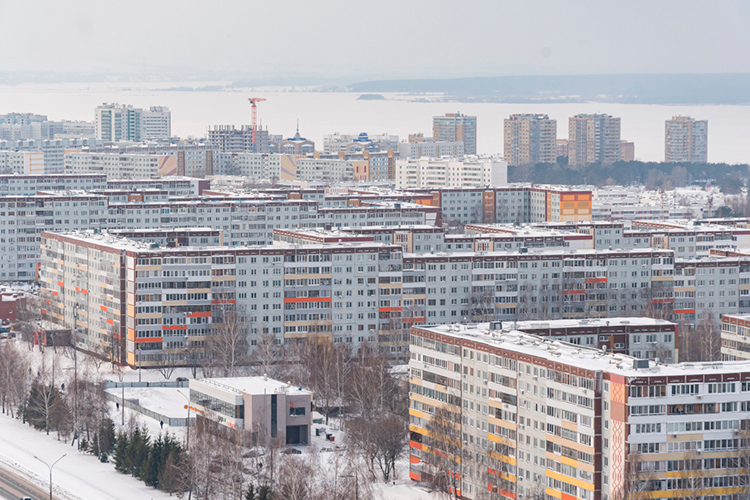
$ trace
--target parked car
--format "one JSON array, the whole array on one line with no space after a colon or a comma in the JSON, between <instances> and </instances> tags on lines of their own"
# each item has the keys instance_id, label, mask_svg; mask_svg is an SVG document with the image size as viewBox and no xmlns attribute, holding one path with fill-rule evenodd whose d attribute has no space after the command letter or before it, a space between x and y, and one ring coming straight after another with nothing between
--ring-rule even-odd
<instances>
[{"instance_id":1,"label":"parked car","mask_svg":"<svg viewBox=\"0 0 750 500\"><path fill-rule=\"evenodd\" d=\"M184 377L177 377L176 380L178 382L188 382L189 380L188 378Z\"/></svg>"}]
</instances>

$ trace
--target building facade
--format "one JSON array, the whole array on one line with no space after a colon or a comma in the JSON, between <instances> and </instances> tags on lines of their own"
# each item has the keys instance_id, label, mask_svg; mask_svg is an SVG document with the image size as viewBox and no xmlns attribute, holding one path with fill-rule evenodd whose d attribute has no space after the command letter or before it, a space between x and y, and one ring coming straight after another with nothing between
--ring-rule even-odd
<instances>
[{"instance_id":1,"label":"building facade","mask_svg":"<svg viewBox=\"0 0 750 500\"><path fill-rule=\"evenodd\" d=\"M533 165L539 163L556 163L557 153L556 120L551 120L547 115L539 114L515 114L504 120L504 159L510 166L527 165Z\"/></svg>"},{"instance_id":2,"label":"building facade","mask_svg":"<svg viewBox=\"0 0 750 500\"><path fill-rule=\"evenodd\" d=\"M199 415L220 425L239 430L244 430L251 433L254 444L267 445L278 439L287 445L305 445L311 443L312 415L312 394L307 390L265 377L230 377L226 378L193 379L190 382L190 394L191 408Z\"/></svg>"},{"instance_id":3,"label":"building facade","mask_svg":"<svg viewBox=\"0 0 750 500\"><path fill-rule=\"evenodd\" d=\"M162 106L151 106L148 110L144 110L142 115L143 133L142 137L144 141L160 139L167 139L171 137L171 113L168 107Z\"/></svg>"},{"instance_id":4,"label":"building facade","mask_svg":"<svg viewBox=\"0 0 750 500\"><path fill-rule=\"evenodd\" d=\"M572 498L595 500L624 498L677 499L692 497L739 500L747 493L745 448L748 444L747 394L750 389L750 362L716 362L669 365L510 330L492 330L487 324L412 327L410 346L410 479L427 484L440 477L462 498Z\"/></svg>"},{"instance_id":5,"label":"building facade","mask_svg":"<svg viewBox=\"0 0 750 500\"><path fill-rule=\"evenodd\" d=\"M581 166L594 163L610 164L620 160L620 118L615 118L609 115L599 114L580 114L569 119L568 162L570 166Z\"/></svg>"},{"instance_id":6,"label":"building facade","mask_svg":"<svg viewBox=\"0 0 750 500\"><path fill-rule=\"evenodd\" d=\"M665 122L665 162L700 163L707 163L707 120L697 120L690 117L682 116L676 116Z\"/></svg>"},{"instance_id":7,"label":"building facade","mask_svg":"<svg viewBox=\"0 0 750 500\"><path fill-rule=\"evenodd\" d=\"M433 117L433 140L437 142L464 142L464 153L467 155L477 155L477 138L476 133L477 121L475 116L467 116L460 113L446 113L445 116L437 116Z\"/></svg>"},{"instance_id":8,"label":"building facade","mask_svg":"<svg viewBox=\"0 0 750 500\"><path fill-rule=\"evenodd\" d=\"M507 184L507 164L503 161L491 158L467 157L460 158L434 158L400 159L396 160L396 188L405 190L425 188L460 188L499 187Z\"/></svg>"},{"instance_id":9,"label":"building facade","mask_svg":"<svg viewBox=\"0 0 750 500\"><path fill-rule=\"evenodd\" d=\"M134 108L130 105L112 104L103 103L103 105L96 108L94 121L97 139L110 142L127 141L141 142L144 138L143 133L143 110L139 108Z\"/></svg>"},{"instance_id":10,"label":"building facade","mask_svg":"<svg viewBox=\"0 0 750 500\"><path fill-rule=\"evenodd\" d=\"M270 153L269 144L269 134L267 130L259 129L256 132L256 142L253 144L253 131L251 125L243 125L238 129L231 125L216 125L208 127L207 136L207 142L220 151L226 153L240 153L244 152L253 153L261 153L266 154Z\"/></svg>"}]
</instances>

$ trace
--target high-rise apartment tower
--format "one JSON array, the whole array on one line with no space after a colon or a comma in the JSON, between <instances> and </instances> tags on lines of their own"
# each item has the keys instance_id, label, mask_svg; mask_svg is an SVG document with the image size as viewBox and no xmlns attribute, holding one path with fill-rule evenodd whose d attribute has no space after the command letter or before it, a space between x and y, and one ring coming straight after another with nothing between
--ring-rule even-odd
<instances>
[{"instance_id":1,"label":"high-rise apartment tower","mask_svg":"<svg viewBox=\"0 0 750 500\"><path fill-rule=\"evenodd\" d=\"M505 160L511 166L542 163L555 163L557 154L556 147L556 120L550 120L546 114L515 114L504 120L504 154Z\"/></svg>"},{"instance_id":2,"label":"high-rise apartment tower","mask_svg":"<svg viewBox=\"0 0 750 500\"><path fill-rule=\"evenodd\" d=\"M464 154L473 155L477 154L476 144L476 117L463 115L459 113L448 113L444 116L437 116L433 117L433 141L464 141Z\"/></svg>"},{"instance_id":3,"label":"high-rise apartment tower","mask_svg":"<svg viewBox=\"0 0 750 500\"><path fill-rule=\"evenodd\" d=\"M620 118L615 118L609 115L599 114L579 114L569 119L569 141L568 150L569 166L581 166L593 163L614 163L620 159Z\"/></svg>"},{"instance_id":4,"label":"high-rise apartment tower","mask_svg":"<svg viewBox=\"0 0 750 500\"><path fill-rule=\"evenodd\" d=\"M707 120L696 120L692 118L684 116L676 116L665 122L665 162L707 163Z\"/></svg>"}]
</instances>

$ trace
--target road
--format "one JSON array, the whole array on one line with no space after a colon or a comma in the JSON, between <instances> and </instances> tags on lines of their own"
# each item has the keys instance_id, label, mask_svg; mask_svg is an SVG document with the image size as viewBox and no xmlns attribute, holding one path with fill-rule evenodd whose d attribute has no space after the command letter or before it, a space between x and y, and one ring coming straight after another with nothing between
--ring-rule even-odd
<instances>
[{"instance_id":1,"label":"road","mask_svg":"<svg viewBox=\"0 0 750 500\"><path fill-rule=\"evenodd\" d=\"M46 491L5 469L0 468L0 498L4 498L8 500L19 500L20 498L28 496L34 500L45 500L49 498L49 490Z\"/></svg>"}]
</instances>

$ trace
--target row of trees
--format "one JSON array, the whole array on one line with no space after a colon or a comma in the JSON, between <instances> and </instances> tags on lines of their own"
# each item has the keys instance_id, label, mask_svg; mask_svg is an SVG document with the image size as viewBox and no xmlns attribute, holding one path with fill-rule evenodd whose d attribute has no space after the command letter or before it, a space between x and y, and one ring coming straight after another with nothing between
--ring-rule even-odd
<instances>
[{"instance_id":1,"label":"row of trees","mask_svg":"<svg viewBox=\"0 0 750 500\"><path fill-rule=\"evenodd\" d=\"M588 184L597 185L644 185L650 189L670 189L689 185L695 180L713 179L715 184L725 193L730 194L738 193L739 189L748 178L748 165L744 164L732 165L720 163L712 164L684 164L676 165L672 163L631 161L603 165L598 163L572 168L565 164L539 164L508 167L508 180L512 182L526 182L574 185Z\"/></svg>"}]
</instances>

